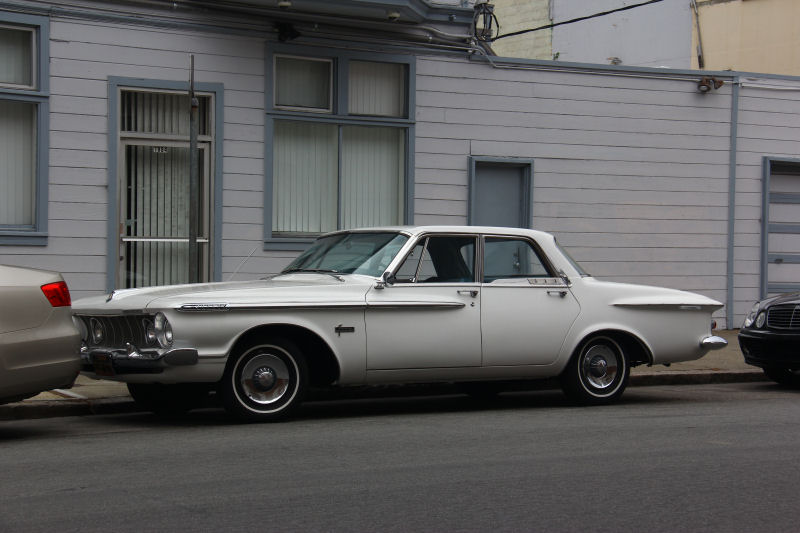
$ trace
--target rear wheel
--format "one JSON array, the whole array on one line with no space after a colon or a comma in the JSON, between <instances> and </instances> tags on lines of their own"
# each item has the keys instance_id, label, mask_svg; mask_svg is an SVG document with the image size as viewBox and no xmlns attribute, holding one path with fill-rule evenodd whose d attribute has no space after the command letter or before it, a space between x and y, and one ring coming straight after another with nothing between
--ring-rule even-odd
<instances>
[{"instance_id":1,"label":"rear wheel","mask_svg":"<svg viewBox=\"0 0 800 533\"><path fill-rule=\"evenodd\" d=\"M231 413L241 419L251 421L274 421L283 419L290 415L302 401L308 381L308 371L304 356L297 346L289 340L276 338L263 343L251 345L233 354L227 368L220 388L225 408Z\"/></svg>"},{"instance_id":2,"label":"rear wheel","mask_svg":"<svg viewBox=\"0 0 800 533\"><path fill-rule=\"evenodd\" d=\"M614 401L620 397L627 385L630 371L629 359L620 345L613 339L606 336L598 335L585 340L581 345L560 377L562 389L569 398L579 403L588 405L605 404Z\"/></svg>"},{"instance_id":3,"label":"rear wheel","mask_svg":"<svg viewBox=\"0 0 800 533\"><path fill-rule=\"evenodd\" d=\"M786 368L764 368L763 371L768 378L785 387L800 387L800 371Z\"/></svg>"}]
</instances>

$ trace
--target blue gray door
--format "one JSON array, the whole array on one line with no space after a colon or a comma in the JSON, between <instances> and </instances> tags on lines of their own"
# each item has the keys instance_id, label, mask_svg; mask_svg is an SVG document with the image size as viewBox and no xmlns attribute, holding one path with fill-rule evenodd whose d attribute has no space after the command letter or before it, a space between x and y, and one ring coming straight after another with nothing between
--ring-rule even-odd
<instances>
[{"instance_id":1,"label":"blue gray door","mask_svg":"<svg viewBox=\"0 0 800 533\"><path fill-rule=\"evenodd\" d=\"M471 158L470 165L470 202L468 223L472 225L512 227L531 228L532 183L531 185L532 162L528 160L491 160Z\"/></svg>"},{"instance_id":2,"label":"blue gray door","mask_svg":"<svg viewBox=\"0 0 800 533\"><path fill-rule=\"evenodd\" d=\"M762 286L762 297L764 296L800 290L800 161L792 160L767 160L765 166L764 193L764 226L762 240Z\"/></svg>"}]
</instances>

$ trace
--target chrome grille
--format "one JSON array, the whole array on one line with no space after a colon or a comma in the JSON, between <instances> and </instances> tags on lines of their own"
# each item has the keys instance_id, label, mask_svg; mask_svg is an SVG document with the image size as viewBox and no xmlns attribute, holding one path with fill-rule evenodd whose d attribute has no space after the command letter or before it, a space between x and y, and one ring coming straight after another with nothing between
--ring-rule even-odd
<instances>
[{"instance_id":1,"label":"chrome grille","mask_svg":"<svg viewBox=\"0 0 800 533\"><path fill-rule=\"evenodd\" d=\"M776 306L769 308L767 316L767 323L768 327L779 329L800 329L800 306L796 305L790 305L786 306Z\"/></svg>"},{"instance_id":2,"label":"chrome grille","mask_svg":"<svg viewBox=\"0 0 800 533\"><path fill-rule=\"evenodd\" d=\"M92 320L97 320L102 324L105 334L105 338L101 343L102 347L117 348L125 347L126 343L130 343L138 347L143 347L147 346L145 321L153 322L153 317L149 315L129 315L125 316L78 316L84 323L89 333L89 343L91 346L91 324Z\"/></svg>"}]
</instances>

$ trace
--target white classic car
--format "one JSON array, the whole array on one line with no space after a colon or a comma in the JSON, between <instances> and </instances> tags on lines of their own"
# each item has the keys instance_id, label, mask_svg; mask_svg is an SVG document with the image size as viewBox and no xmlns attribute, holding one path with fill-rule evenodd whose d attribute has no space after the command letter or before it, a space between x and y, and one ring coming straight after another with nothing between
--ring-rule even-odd
<instances>
[{"instance_id":1,"label":"white classic car","mask_svg":"<svg viewBox=\"0 0 800 533\"><path fill-rule=\"evenodd\" d=\"M631 366L693 360L727 343L712 333L711 313L722 305L706 296L671 289L606 282L592 278L546 233L525 229L432 226L372 228L324 234L281 273L264 280L128 289L75 302L74 311L83 327L83 370L90 376L125 381L134 399L153 411L181 411L189 408L214 389L230 413L247 420L274 420L286 417L301 402L308 387L442 381L463 383L467 392L492 392L498 382L558 377L566 394L582 404L600 404L616 400L626 387Z\"/></svg>"}]
</instances>

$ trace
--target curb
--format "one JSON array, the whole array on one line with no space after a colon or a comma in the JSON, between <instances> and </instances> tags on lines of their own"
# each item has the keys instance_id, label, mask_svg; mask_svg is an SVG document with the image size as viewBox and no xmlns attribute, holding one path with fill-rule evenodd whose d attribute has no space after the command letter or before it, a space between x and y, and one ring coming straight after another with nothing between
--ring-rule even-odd
<instances>
[{"instance_id":1,"label":"curb","mask_svg":"<svg viewBox=\"0 0 800 533\"><path fill-rule=\"evenodd\" d=\"M86 400L68 399L60 400L26 401L4 405L0 405L0 421L76 416L120 414L135 413L144 411L128 396ZM629 385L634 387L645 386L684 385L738 383L769 381L761 371L742 370L738 371L721 371L709 370L692 372L666 371L631 375ZM443 394L460 394L451 384L433 384L431 385L403 385L359 388L342 392L330 391L321 393L316 399L344 400L343 399L416 396ZM546 380L539 386L534 387L533 391L558 386L551 380Z\"/></svg>"}]
</instances>

